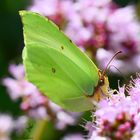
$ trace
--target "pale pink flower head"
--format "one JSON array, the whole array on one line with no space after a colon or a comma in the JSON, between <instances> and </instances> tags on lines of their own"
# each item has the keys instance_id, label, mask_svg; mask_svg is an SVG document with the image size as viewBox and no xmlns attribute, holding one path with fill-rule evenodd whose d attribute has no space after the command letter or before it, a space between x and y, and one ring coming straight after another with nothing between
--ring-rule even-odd
<instances>
[{"instance_id":1,"label":"pale pink flower head","mask_svg":"<svg viewBox=\"0 0 140 140\"><path fill-rule=\"evenodd\" d=\"M23 116L21 116L16 119L14 119L11 115L7 114L0 113L0 140L12 140L10 139L13 132L16 132L17 135L20 135L23 131L25 128L27 121L27 117Z\"/></svg>"},{"instance_id":2,"label":"pale pink flower head","mask_svg":"<svg viewBox=\"0 0 140 140\"><path fill-rule=\"evenodd\" d=\"M33 116L38 117L36 116L46 117L47 115L47 114L46 110L44 106L46 102L46 97L43 96L37 89L34 85L25 80L25 78L24 69L22 64L17 65L13 64L12 63L9 67L9 71L12 77L7 77L3 79L3 85L5 85L7 89L8 93L12 100L14 100L14 101L20 98L22 99L21 105L21 109L25 111L27 111L28 114L33 117ZM37 109L36 113L33 113L35 109L36 111Z\"/></svg>"},{"instance_id":3,"label":"pale pink flower head","mask_svg":"<svg viewBox=\"0 0 140 140\"><path fill-rule=\"evenodd\" d=\"M27 84L24 80L24 70L23 65L19 65L17 66L13 64L12 63L9 67L9 71L11 75L13 78L8 77L3 79L3 86L4 84L7 88L10 96L13 100L19 99L18 98L24 94L25 93L21 92L24 88L24 85Z\"/></svg>"},{"instance_id":4,"label":"pale pink flower head","mask_svg":"<svg viewBox=\"0 0 140 140\"><path fill-rule=\"evenodd\" d=\"M104 48L100 49L97 50L97 53L96 58L100 68L103 69L104 69L111 58L117 51L122 51L122 54L117 57L112 63L111 65L113 65L119 69L123 74L127 74L133 72L133 73L138 71L140 68L140 51L139 47L140 43L140 35L139 37L140 32L140 28L138 18L137 20L134 6L126 6L128 7L120 8L116 9L108 18L106 24L106 28L108 33L107 37L108 35L107 43ZM112 68L111 71L114 73L120 74L116 69Z\"/></svg>"},{"instance_id":5,"label":"pale pink flower head","mask_svg":"<svg viewBox=\"0 0 140 140\"><path fill-rule=\"evenodd\" d=\"M110 13L115 9L111 7L112 3L110 0L105 0L101 2L100 2L97 0L85 0L87 1L80 0L76 1L78 2L73 3L73 7L74 7L70 17L68 21L69 21L66 27L65 28L65 32L78 46L90 49L92 50L93 47L93 51L94 50L100 47L103 47L107 40L106 33L106 28L105 23Z\"/></svg>"},{"instance_id":6,"label":"pale pink flower head","mask_svg":"<svg viewBox=\"0 0 140 140\"><path fill-rule=\"evenodd\" d=\"M75 112L71 113L73 112L64 111L61 107L50 101L49 104L49 106L52 111L55 115L55 126L56 128L61 130L66 128L67 125L71 125L72 126L76 125L78 119L81 114L79 113L73 113Z\"/></svg>"},{"instance_id":7,"label":"pale pink flower head","mask_svg":"<svg viewBox=\"0 0 140 140\"><path fill-rule=\"evenodd\" d=\"M140 36L139 38L140 29L138 20L136 19L136 15L135 10L133 6L128 6L124 8L120 8L113 13L113 14L109 16L107 24L107 27L110 33L110 40L108 46L111 50L121 50L123 53L124 56L126 54L129 58L129 54L131 56L136 54L134 53L138 53L139 49L138 47L140 44L140 40L139 42Z\"/></svg>"},{"instance_id":8,"label":"pale pink flower head","mask_svg":"<svg viewBox=\"0 0 140 140\"><path fill-rule=\"evenodd\" d=\"M15 129L18 136L18 134L22 134L18 132L22 132L26 125L27 121L27 117L23 116L18 117L20 118L14 119L11 115L7 114L4 114L0 113L0 140L10 140L11 136L12 133L15 132Z\"/></svg>"},{"instance_id":9,"label":"pale pink flower head","mask_svg":"<svg viewBox=\"0 0 140 140\"><path fill-rule=\"evenodd\" d=\"M56 23L57 25L62 26L66 20L67 17L69 13L68 9L69 10L71 9L72 11L72 1L70 0L64 1L66 0L33 0L33 4L29 7L28 6L28 10L35 12L36 12L47 17Z\"/></svg>"},{"instance_id":10,"label":"pale pink flower head","mask_svg":"<svg viewBox=\"0 0 140 140\"><path fill-rule=\"evenodd\" d=\"M133 56L132 57L129 55L130 58L123 59L124 56L122 55L126 54L122 52L121 54L120 54L115 58L114 59L111 63L109 67L109 71L112 73L114 73L120 75L122 74L127 75L128 73L132 73L137 72L140 68L140 54L136 54ZM103 70L105 67L106 69L106 67L108 63L117 51L116 49L116 51L103 49L104 48L101 48L97 50L96 57L99 68Z\"/></svg>"},{"instance_id":11,"label":"pale pink flower head","mask_svg":"<svg viewBox=\"0 0 140 140\"><path fill-rule=\"evenodd\" d=\"M3 140L10 140L10 136L14 128L14 122L13 118L9 115L4 114L0 114L0 139Z\"/></svg>"},{"instance_id":12,"label":"pale pink flower head","mask_svg":"<svg viewBox=\"0 0 140 140\"><path fill-rule=\"evenodd\" d=\"M130 82L129 86L127 86L119 87L119 90L117 94L113 94L109 95L112 97L106 99L102 99L99 103L98 105L98 109L93 113L96 117L96 122L92 124L94 126L88 129L91 136L90 140L92 140L93 136L91 135L96 136L102 139L108 140L113 139L122 140L127 139L132 140L136 140L140 139L140 133L139 135L140 125L140 107L139 103L140 99L139 95L140 93L140 77L138 73L137 76L134 80L134 77ZM125 92L127 89L127 95ZM92 129L95 128L97 129Z\"/></svg>"},{"instance_id":13,"label":"pale pink flower head","mask_svg":"<svg viewBox=\"0 0 140 140\"><path fill-rule=\"evenodd\" d=\"M128 87L129 91L129 94L134 102L134 103L137 102L137 103L140 102L140 75L138 72L137 74L137 78L132 78L130 83Z\"/></svg>"},{"instance_id":14,"label":"pale pink flower head","mask_svg":"<svg viewBox=\"0 0 140 140\"><path fill-rule=\"evenodd\" d=\"M62 140L85 140L81 134L69 134L65 136Z\"/></svg>"},{"instance_id":15,"label":"pale pink flower head","mask_svg":"<svg viewBox=\"0 0 140 140\"><path fill-rule=\"evenodd\" d=\"M16 79L20 79L18 80L23 79L24 73L24 69L22 64L17 65L17 66L13 64L12 63L9 67L9 71L12 76Z\"/></svg>"}]
</instances>

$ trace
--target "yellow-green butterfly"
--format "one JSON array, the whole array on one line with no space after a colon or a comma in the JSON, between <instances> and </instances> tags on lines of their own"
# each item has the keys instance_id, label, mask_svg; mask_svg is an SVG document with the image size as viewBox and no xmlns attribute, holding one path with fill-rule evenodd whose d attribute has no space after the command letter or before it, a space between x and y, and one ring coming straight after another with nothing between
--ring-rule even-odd
<instances>
[{"instance_id":1,"label":"yellow-green butterfly","mask_svg":"<svg viewBox=\"0 0 140 140\"><path fill-rule=\"evenodd\" d=\"M66 37L54 23L45 17L33 12L21 11L20 14L23 22L24 38L25 46L23 52L23 61L25 69L26 76L29 81L36 85L39 90L43 93L50 99L57 104L61 106L61 107L70 111L74 111L79 112L93 109L93 101L99 101L101 94L108 95L108 90L109 84L108 79L105 75L105 72L102 73L90 59L78 48L72 42L68 37Z\"/></svg>"}]
</instances>

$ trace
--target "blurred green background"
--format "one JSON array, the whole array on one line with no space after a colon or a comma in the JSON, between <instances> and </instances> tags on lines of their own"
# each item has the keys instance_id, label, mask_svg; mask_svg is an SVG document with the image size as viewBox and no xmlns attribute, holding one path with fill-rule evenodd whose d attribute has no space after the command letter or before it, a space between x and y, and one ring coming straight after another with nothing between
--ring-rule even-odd
<instances>
[{"instance_id":1,"label":"blurred green background","mask_svg":"<svg viewBox=\"0 0 140 140\"><path fill-rule=\"evenodd\" d=\"M27 5L31 4L29 0L0 0L0 79L8 75L8 65L13 62L20 62L21 60L21 56L23 45L24 47L22 33L22 28L19 15L18 16L18 11L22 9L26 9ZM0 112L4 112L8 113L9 111L13 113L13 115L18 115L20 112L19 108L18 103L12 102L8 95L4 87L0 86Z\"/></svg>"}]
</instances>

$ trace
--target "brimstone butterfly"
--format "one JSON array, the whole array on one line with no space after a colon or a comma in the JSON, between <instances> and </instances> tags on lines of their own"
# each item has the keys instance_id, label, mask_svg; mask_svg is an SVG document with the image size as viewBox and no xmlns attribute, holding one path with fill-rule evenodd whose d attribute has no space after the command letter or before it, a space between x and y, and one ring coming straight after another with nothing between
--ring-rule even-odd
<instances>
[{"instance_id":1,"label":"brimstone butterfly","mask_svg":"<svg viewBox=\"0 0 140 140\"><path fill-rule=\"evenodd\" d=\"M23 52L23 61L25 69L26 76L29 81L36 85L38 89L54 102L59 105L63 108L71 111L82 112L80 111L92 110L94 106L92 102L97 101L100 99L101 94L108 95L108 90L109 84L108 79L84 53L67 37L63 33L54 23L45 17L33 12L21 11L20 14L23 22L24 38L25 46Z\"/></svg>"}]
</instances>

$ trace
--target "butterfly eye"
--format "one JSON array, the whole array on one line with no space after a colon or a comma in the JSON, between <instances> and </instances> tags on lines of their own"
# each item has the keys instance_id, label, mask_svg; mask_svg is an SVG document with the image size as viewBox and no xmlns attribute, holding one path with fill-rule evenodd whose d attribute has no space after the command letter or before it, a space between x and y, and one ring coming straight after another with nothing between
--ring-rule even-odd
<instances>
[{"instance_id":1,"label":"butterfly eye","mask_svg":"<svg viewBox=\"0 0 140 140\"><path fill-rule=\"evenodd\" d=\"M100 83L100 86L104 85L104 78L101 78L100 81L99 85Z\"/></svg>"}]
</instances>

